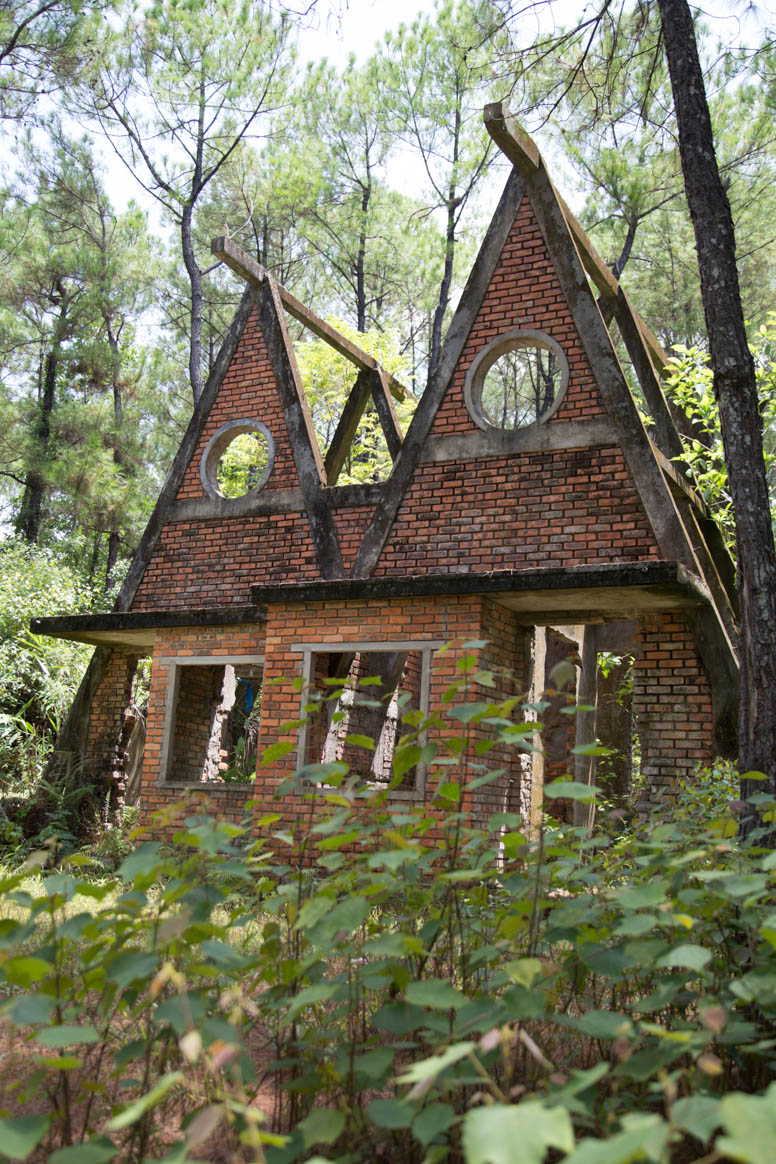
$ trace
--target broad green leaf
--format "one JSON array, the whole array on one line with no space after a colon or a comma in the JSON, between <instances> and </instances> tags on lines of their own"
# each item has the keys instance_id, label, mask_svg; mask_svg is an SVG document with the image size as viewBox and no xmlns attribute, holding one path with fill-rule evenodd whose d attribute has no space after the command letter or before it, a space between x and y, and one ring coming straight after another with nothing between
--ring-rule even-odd
<instances>
[{"instance_id":1,"label":"broad green leaf","mask_svg":"<svg viewBox=\"0 0 776 1164\"><path fill-rule=\"evenodd\" d=\"M419 1062L412 1064L410 1068L396 1080L400 1083L415 1083L435 1077L448 1067L466 1057L476 1046L474 1042L466 1041L459 1043L453 1044L440 1054L429 1057Z\"/></svg>"},{"instance_id":2,"label":"broad green leaf","mask_svg":"<svg viewBox=\"0 0 776 1164\"><path fill-rule=\"evenodd\" d=\"M394 1050L389 1047L379 1047L357 1056L354 1061L354 1066L356 1070L361 1072L371 1079L380 1079L386 1076L391 1070L394 1058Z\"/></svg>"},{"instance_id":3,"label":"broad green leaf","mask_svg":"<svg viewBox=\"0 0 776 1164\"><path fill-rule=\"evenodd\" d=\"M397 1099L374 1099L367 1105L367 1113L370 1119L377 1127L392 1129L408 1128L411 1124L413 1117L413 1108L407 1104Z\"/></svg>"},{"instance_id":4,"label":"broad green leaf","mask_svg":"<svg viewBox=\"0 0 776 1164\"><path fill-rule=\"evenodd\" d=\"M356 733L351 733L345 736L345 742L354 746L374 751L375 749L375 741L366 736Z\"/></svg>"},{"instance_id":5,"label":"broad green leaf","mask_svg":"<svg viewBox=\"0 0 776 1164\"><path fill-rule=\"evenodd\" d=\"M409 983L404 992L405 1000L411 1004L443 1010L451 1008L460 1008L468 1001L465 995L444 980L428 979L423 979Z\"/></svg>"},{"instance_id":6,"label":"broad green leaf","mask_svg":"<svg viewBox=\"0 0 776 1164\"><path fill-rule=\"evenodd\" d=\"M174 1072L164 1075L154 1087L142 1097L130 1104L107 1124L107 1131L120 1131L136 1122L149 1110L163 1100L172 1089L183 1081L183 1072Z\"/></svg>"},{"instance_id":7,"label":"broad green leaf","mask_svg":"<svg viewBox=\"0 0 776 1164\"><path fill-rule=\"evenodd\" d=\"M651 1161L655 1164L662 1164L669 1133L669 1125L658 1115L628 1115L622 1119L623 1130L607 1140L595 1139L583 1139L573 1153L564 1160L564 1164L632 1164L643 1161Z\"/></svg>"},{"instance_id":8,"label":"broad green leaf","mask_svg":"<svg viewBox=\"0 0 776 1164\"><path fill-rule=\"evenodd\" d=\"M36 994L27 994L17 998L10 1012L11 1019L17 1026L24 1026L49 1021L56 1004L56 999L48 995Z\"/></svg>"},{"instance_id":9,"label":"broad green leaf","mask_svg":"<svg viewBox=\"0 0 776 1164\"><path fill-rule=\"evenodd\" d=\"M431 1103L422 1109L412 1123L412 1133L424 1147L442 1133L449 1130L452 1126L456 1118L454 1110L448 1103Z\"/></svg>"},{"instance_id":10,"label":"broad green leaf","mask_svg":"<svg viewBox=\"0 0 776 1164\"><path fill-rule=\"evenodd\" d=\"M43 1138L49 1127L49 1118L42 1116L20 1116L7 1119L0 1120L0 1151L6 1156L15 1161L23 1161L28 1157Z\"/></svg>"},{"instance_id":11,"label":"broad green leaf","mask_svg":"<svg viewBox=\"0 0 776 1164\"><path fill-rule=\"evenodd\" d=\"M286 1021L290 1022L295 1018L308 1006L331 999L339 989L338 983L322 982L303 988L292 1000L286 1015Z\"/></svg>"},{"instance_id":12,"label":"broad green leaf","mask_svg":"<svg viewBox=\"0 0 776 1164\"><path fill-rule=\"evenodd\" d=\"M671 1113L671 1122L680 1128L687 1131L702 1142L707 1143L720 1123L721 1118L720 1103L718 1099L707 1096L695 1095L675 1101Z\"/></svg>"},{"instance_id":13,"label":"broad green leaf","mask_svg":"<svg viewBox=\"0 0 776 1164\"><path fill-rule=\"evenodd\" d=\"M544 786L544 795L550 799L561 798L582 802L593 802L600 790L597 786L575 781L563 781L557 780Z\"/></svg>"},{"instance_id":14,"label":"broad green leaf","mask_svg":"<svg viewBox=\"0 0 776 1164\"><path fill-rule=\"evenodd\" d=\"M232 946L227 943L213 939L202 941L200 948L206 956L208 962L212 962L218 969L232 970L244 967L249 960Z\"/></svg>"},{"instance_id":15,"label":"broad green leaf","mask_svg":"<svg viewBox=\"0 0 776 1164\"><path fill-rule=\"evenodd\" d=\"M73 1045L97 1043L100 1039L100 1035L94 1026L90 1025L82 1026L64 1024L37 1031L35 1037L39 1043L52 1048L62 1048Z\"/></svg>"},{"instance_id":16,"label":"broad green leaf","mask_svg":"<svg viewBox=\"0 0 776 1164\"><path fill-rule=\"evenodd\" d=\"M159 965L159 956L153 953L137 951L128 951L119 955L107 966L106 975L108 981L115 983L121 990L125 990L131 983L150 978Z\"/></svg>"},{"instance_id":17,"label":"broad green leaf","mask_svg":"<svg viewBox=\"0 0 776 1164\"><path fill-rule=\"evenodd\" d=\"M30 956L21 956L6 960L2 965L1 969L5 976L7 982L15 986L26 988L42 980L53 969L52 964L38 957Z\"/></svg>"},{"instance_id":18,"label":"broad green leaf","mask_svg":"<svg viewBox=\"0 0 776 1164\"><path fill-rule=\"evenodd\" d=\"M406 1034L426 1024L428 1016L422 1008L405 1002L393 1002L382 1005L372 1017L372 1025L379 1030L384 1030L392 1034Z\"/></svg>"},{"instance_id":19,"label":"broad green leaf","mask_svg":"<svg viewBox=\"0 0 776 1164\"><path fill-rule=\"evenodd\" d=\"M628 1017L611 1011L589 1010L572 1023L577 1029L595 1038L614 1039L626 1035L633 1030L633 1023Z\"/></svg>"},{"instance_id":20,"label":"broad green leaf","mask_svg":"<svg viewBox=\"0 0 776 1164\"><path fill-rule=\"evenodd\" d=\"M48 1164L107 1164L115 1158L120 1150L106 1137L99 1137L89 1141L59 1149L50 1155L48 1159Z\"/></svg>"},{"instance_id":21,"label":"broad green leaf","mask_svg":"<svg viewBox=\"0 0 776 1164\"><path fill-rule=\"evenodd\" d=\"M504 970L514 984L530 988L542 969L541 960L534 958L522 958L509 961L504 966Z\"/></svg>"},{"instance_id":22,"label":"broad green leaf","mask_svg":"<svg viewBox=\"0 0 776 1164\"><path fill-rule=\"evenodd\" d=\"M716 1149L741 1164L773 1164L776 1139L776 1083L772 1083L764 1095L758 1096L736 1093L725 1095L720 1104L721 1121L726 1134L716 1141Z\"/></svg>"},{"instance_id":23,"label":"broad green leaf","mask_svg":"<svg viewBox=\"0 0 776 1164\"><path fill-rule=\"evenodd\" d=\"M712 953L697 944L687 943L675 947L658 959L655 964L657 969L676 967L701 972L712 958Z\"/></svg>"},{"instance_id":24,"label":"broad green leaf","mask_svg":"<svg viewBox=\"0 0 776 1164\"><path fill-rule=\"evenodd\" d=\"M555 1148L568 1153L574 1148L574 1132L568 1112L562 1107L548 1108L536 1101L527 1101L518 1105L494 1104L470 1110L464 1118L462 1142L466 1164L543 1164L548 1148Z\"/></svg>"},{"instance_id":25,"label":"broad green leaf","mask_svg":"<svg viewBox=\"0 0 776 1164\"><path fill-rule=\"evenodd\" d=\"M118 875L124 882L131 882L140 874L147 874L154 869L158 861L160 848L158 842L145 842L139 846L123 861L118 870Z\"/></svg>"},{"instance_id":26,"label":"broad green leaf","mask_svg":"<svg viewBox=\"0 0 776 1164\"><path fill-rule=\"evenodd\" d=\"M298 1129L302 1132L305 1148L311 1148L315 1143L329 1144L333 1143L343 1131L345 1123L345 1116L341 1111L330 1108L314 1108L305 1119L299 1123Z\"/></svg>"}]
</instances>

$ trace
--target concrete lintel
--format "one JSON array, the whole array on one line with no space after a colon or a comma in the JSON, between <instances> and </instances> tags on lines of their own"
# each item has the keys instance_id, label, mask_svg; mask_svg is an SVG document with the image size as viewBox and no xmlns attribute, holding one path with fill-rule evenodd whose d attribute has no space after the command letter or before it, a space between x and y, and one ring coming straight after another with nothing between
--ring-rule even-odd
<instances>
[{"instance_id":1,"label":"concrete lintel","mask_svg":"<svg viewBox=\"0 0 776 1164\"><path fill-rule=\"evenodd\" d=\"M606 419L574 422L553 422L546 424L536 424L522 430L497 432L476 432L429 438L420 458L421 462L440 462L452 460L465 460L593 447L603 447L618 444L618 438L612 425Z\"/></svg>"},{"instance_id":2,"label":"concrete lintel","mask_svg":"<svg viewBox=\"0 0 776 1164\"><path fill-rule=\"evenodd\" d=\"M270 516L275 514L306 511L305 499L301 489L263 490L259 495L230 499L195 498L177 502L170 511L167 521L174 522L215 520L219 521L256 516ZM377 505L385 489L384 482L360 485L347 485L324 488L322 494L331 509Z\"/></svg>"}]
</instances>

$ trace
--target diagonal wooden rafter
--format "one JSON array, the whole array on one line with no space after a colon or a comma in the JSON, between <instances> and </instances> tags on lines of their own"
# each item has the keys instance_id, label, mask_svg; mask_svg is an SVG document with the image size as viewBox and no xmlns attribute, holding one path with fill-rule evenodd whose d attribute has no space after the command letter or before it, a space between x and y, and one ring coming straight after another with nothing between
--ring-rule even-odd
<instances>
[{"instance_id":1,"label":"diagonal wooden rafter","mask_svg":"<svg viewBox=\"0 0 776 1164\"><path fill-rule=\"evenodd\" d=\"M369 370L361 369L347 399L334 434L327 450L324 463L328 486L334 486L343 467L371 393L371 384L374 373Z\"/></svg>"},{"instance_id":2,"label":"diagonal wooden rafter","mask_svg":"<svg viewBox=\"0 0 776 1164\"><path fill-rule=\"evenodd\" d=\"M371 393L378 419L382 429L391 458L394 462L403 444L403 434L395 411L386 373L380 368L371 378Z\"/></svg>"},{"instance_id":3,"label":"diagonal wooden rafter","mask_svg":"<svg viewBox=\"0 0 776 1164\"><path fill-rule=\"evenodd\" d=\"M395 461L403 441L403 435L394 410L391 396L384 373L377 371L361 370L349 394L325 457L324 464L327 482L330 487L335 485L352 445L362 416L371 397L382 429L391 458Z\"/></svg>"},{"instance_id":4,"label":"diagonal wooden rafter","mask_svg":"<svg viewBox=\"0 0 776 1164\"><path fill-rule=\"evenodd\" d=\"M382 376L392 396L399 401L413 398L413 394L394 377L380 368L378 361L338 331L305 305L283 286L274 280L280 301L287 312L317 336L325 341L362 371L374 371ZM240 276L257 288L268 278L273 278L265 268L227 237L221 236L211 241L211 252Z\"/></svg>"},{"instance_id":5,"label":"diagonal wooden rafter","mask_svg":"<svg viewBox=\"0 0 776 1164\"><path fill-rule=\"evenodd\" d=\"M326 476L288 331L278 286L268 274L255 292L260 322L274 374L305 505L318 567L323 578L339 578L345 575L334 518L323 492L326 482Z\"/></svg>"}]
</instances>

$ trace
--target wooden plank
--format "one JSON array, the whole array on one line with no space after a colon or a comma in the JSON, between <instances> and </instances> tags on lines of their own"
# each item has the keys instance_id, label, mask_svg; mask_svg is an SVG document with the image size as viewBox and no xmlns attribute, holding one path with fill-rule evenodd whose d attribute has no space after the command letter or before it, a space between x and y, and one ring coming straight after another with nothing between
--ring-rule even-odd
<instances>
[{"instance_id":1,"label":"wooden plank","mask_svg":"<svg viewBox=\"0 0 776 1164\"><path fill-rule=\"evenodd\" d=\"M348 397L326 454L324 464L328 485L335 485L344 464L360 421L369 398L373 372L361 369Z\"/></svg>"},{"instance_id":2,"label":"wooden plank","mask_svg":"<svg viewBox=\"0 0 776 1164\"><path fill-rule=\"evenodd\" d=\"M337 351L356 365L360 370L382 371L378 362L356 344L349 340L304 304L279 283L275 282L282 303L286 311L316 335L327 342ZM236 273L256 286L260 285L268 275L267 270L226 236L219 236L211 241L211 252ZM391 394L398 400L413 398L412 393L390 374L383 372Z\"/></svg>"},{"instance_id":3,"label":"wooden plank","mask_svg":"<svg viewBox=\"0 0 776 1164\"><path fill-rule=\"evenodd\" d=\"M378 369L377 373L372 376L370 381L372 396L379 422L383 431L391 458L395 461L402 446L403 436L393 405L386 375L382 370Z\"/></svg>"},{"instance_id":4,"label":"wooden plank","mask_svg":"<svg viewBox=\"0 0 776 1164\"><path fill-rule=\"evenodd\" d=\"M283 409L291 447L305 504L318 567L323 578L340 578L344 572L334 519L322 490L326 482L325 472L307 403L303 393L277 285L268 273L256 293L260 321Z\"/></svg>"}]
</instances>

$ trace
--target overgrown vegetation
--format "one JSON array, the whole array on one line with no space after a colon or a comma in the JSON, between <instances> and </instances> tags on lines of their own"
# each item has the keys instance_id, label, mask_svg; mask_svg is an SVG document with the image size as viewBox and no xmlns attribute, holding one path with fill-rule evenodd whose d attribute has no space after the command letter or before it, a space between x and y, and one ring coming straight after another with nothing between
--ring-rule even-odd
<instances>
[{"instance_id":1,"label":"overgrown vegetation","mask_svg":"<svg viewBox=\"0 0 776 1164\"><path fill-rule=\"evenodd\" d=\"M140 842L111 879L95 877L91 857L77 853L47 872L48 850L1 879L5 913L0 924L2 1008L7 1024L0 1154L29 1161L194 1160L413 1162L627 1164L631 1160L768 1162L772 1150L776 1000L776 856L754 836L737 842L735 811L710 773L680 791L677 804L662 822L625 822L619 810L591 837L547 819L531 835L515 813L494 813L484 829L473 829L461 808L468 793L498 776L469 738L473 725L487 720L498 743L530 749L535 728L518 704L467 703L466 676L474 661L463 655L460 682L429 721L414 720L395 752L394 782L423 754L431 767L433 796L428 805L391 804L390 793L363 786L341 763L309 766L288 782L310 802L306 822L290 832L272 815L237 826L198 815L182 804L156 818L170 843ZM597 795L586 786L560 781L546 788L547 800ZM760 807L766 818L774 808L763 795Z\"/></svg>"}]
</instances>

